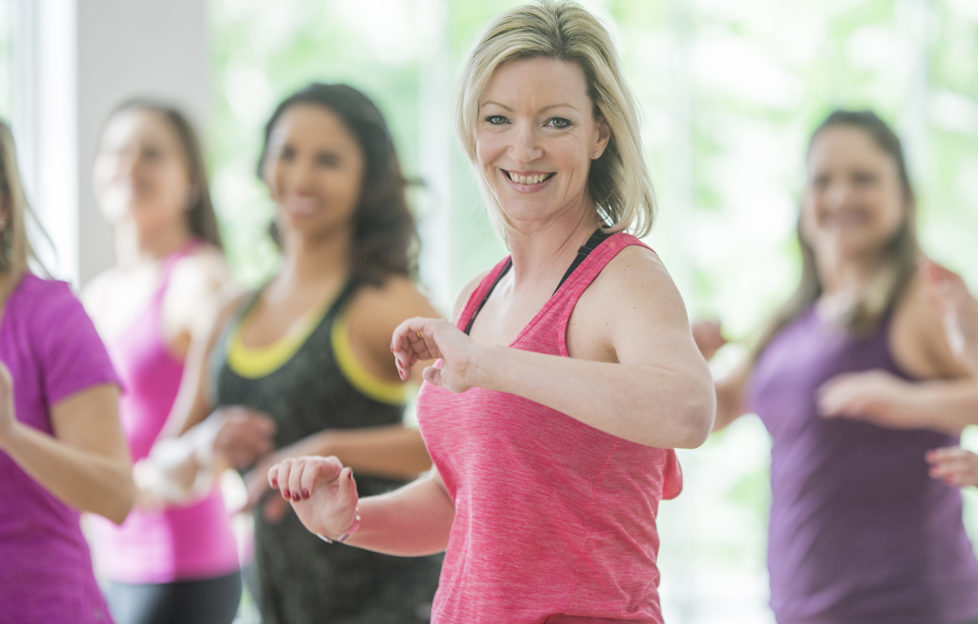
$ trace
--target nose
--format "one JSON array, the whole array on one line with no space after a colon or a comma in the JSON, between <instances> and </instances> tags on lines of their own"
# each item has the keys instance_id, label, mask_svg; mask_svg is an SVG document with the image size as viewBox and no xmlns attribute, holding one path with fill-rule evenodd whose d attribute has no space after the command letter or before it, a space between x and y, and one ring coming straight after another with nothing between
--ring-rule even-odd
<instances>
[{"instance_id":1,"label":"nose","mask_svg":"<svg viewBox=\"0 0 978 624\"><path fill-rule=\"evenodd\" d=\"M139 162L138 154L132 150L128 149L124 149L117 153L115 161L115 171L116 177L133 177Z\"/></svg>"},{"instance_id":2,"label":"nose","mask_svg":"<svg viewBox=\"0 0 978 624\"><path fill-rule=\"evenodd\" d=\"M511 148L511 154L516 163L522 165L530 163L538 159L542 154L542 150L539 143L539 137L534 127L530 124L522 124L516 128L513 142Z\"/></svg>"},{"instance_id":3,"label":"nose","mask_svg":"<svg viewBox=\"0 0 978 624\"><path fill-rule=\"evenodd\" d=\"M824 200L832 208L843 206L849 201L852 195L852 190L850 185L841 181L833 181L828 187L824 194Z\"/></svg>"}]
</instances>

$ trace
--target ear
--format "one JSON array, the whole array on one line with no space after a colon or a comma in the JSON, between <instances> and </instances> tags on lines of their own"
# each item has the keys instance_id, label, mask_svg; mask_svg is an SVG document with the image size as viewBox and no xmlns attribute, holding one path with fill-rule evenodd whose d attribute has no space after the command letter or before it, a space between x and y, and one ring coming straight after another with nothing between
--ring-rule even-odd
<instances>
[{"instance_id":1,"label":"ear","mask_svg":"<svg viewBox=\"0 0 978 624\"><path fill-rule=\"evenodd\" d=\"M612 135L610 127L607 122L602 116L596 118L597 126L595 140L592 145L591 151L592 155L597 154L594 158L600 158L606 149L610 141Z\"/></svg>"}]
</instances>

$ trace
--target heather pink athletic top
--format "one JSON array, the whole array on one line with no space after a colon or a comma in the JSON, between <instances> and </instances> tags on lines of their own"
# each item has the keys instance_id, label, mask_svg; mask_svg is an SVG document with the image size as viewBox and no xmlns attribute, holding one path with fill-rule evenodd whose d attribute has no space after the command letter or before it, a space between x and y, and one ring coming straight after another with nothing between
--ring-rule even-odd
<instances>
[{"instance_id":1,"label":"heather pink athletic top","mask_svg":"<svg viewBox=\"0 0 978 624\"><path fill-rule=\"evenodd\" d=\"M175 506L159 511L133 510L121 527L98 518L93 524L94 544L100 569L111 580L127 583L160 583L222 576L239 569L237 548L229 516L219 489L215 489L202 499L187 506ZM174 265L199 243L195 242L165 260L160 284L149 305L127 330L105 340L109 353L126 389L120 401L120 414L124 433L129 444L134 462L147 457L167 419L178 390L183 371L183 362L172 355L163 338L162 305Z\"/></svg>"},{"instance_id":2,"label":"heather pink athletic top","mask_svg":"<svg viewBox=\"0 0 978 624\"><path fill-rule=\"evenodd\" d=\"M660 499L677 496L681 488L681 474L674 451L639 445L600 431L559 412L516 395L476 388L457 394L425 383L417 400L421 432L456 509L431 620L439 624L498 624L630 622L662 623L658 587L656 515ZM566 334L569 319L579 297L608 262L625 246L642 244L630 234L618 233L606 239L584 260L509 346L514 348L567 357ZM463 330L507 264L504 259L474 291L456 324Z\"/></svg>"}]
</instances>

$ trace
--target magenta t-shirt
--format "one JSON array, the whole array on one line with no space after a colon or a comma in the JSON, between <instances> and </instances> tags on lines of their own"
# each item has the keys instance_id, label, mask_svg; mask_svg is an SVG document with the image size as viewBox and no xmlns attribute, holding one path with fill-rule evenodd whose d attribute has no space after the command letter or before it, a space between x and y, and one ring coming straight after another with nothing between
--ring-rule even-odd
<instances>
[{"instance_id":1,"label":"magenta t-shirt","mask_svg":"<svg viewBox=\"0 0 978 624\"><path fill-rule=\"evenodd\" d=\"M425 383L418 398L418 418L423 436L456 510L431 618L434 624L586 624L634 622L660 624L657 513L660 500L678 495L682 479L674 450L639 445L601 431L543 405L515 395L475 387L459 394ZM566 327L579 297L610 260L624 247L640 243L635 237L620 232L606 239L584 260L517 337L510 347L567 357ZM475 289L456 325L464 329L504 268L505 260Z\"/></svg>"},{"instance_id":2,"label":"magenta t-shirt","mask_svg":"<svg viewBox=\"0 0 978 624\"><path fill-rule=\"evenodd\" d=\"M79 512L58 500L23 471L6 453L0 450L0 622L60 624L82 624L112 622L94 577L89 552L79 525ZM41 279L27 272L9 296L0 319L0 357L13 377L16 415L20 422L46 433L52 432L49 410L56 403L92 386L119 383L107 354L87 314L66 283Z\"/></svg>"}]
</instances>

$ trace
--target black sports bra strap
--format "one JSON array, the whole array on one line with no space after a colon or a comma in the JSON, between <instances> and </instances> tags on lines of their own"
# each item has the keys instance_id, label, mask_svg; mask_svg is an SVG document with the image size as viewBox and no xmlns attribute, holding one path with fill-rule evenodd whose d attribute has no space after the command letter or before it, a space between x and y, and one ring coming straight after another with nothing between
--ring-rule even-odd
<instances>
[{"instance_id":1,"label":"black sports bra strap","mask_svg":"<svg viewBox=\"0 0 978 624\"><path fill-rule=\"evenodd\" d=\"M611 235L600 229L597 229L583 246L580 247L577 255L572 263L561 279L554 291L554 295L568 278L573 272L587 257L598 245Z\"/></svg>"},{"instance_id":2,"label":"black sports bra strap","mask_svg":"<svg viewBox=\"0 0 978 624\"><path fill-rule=\"evenodd\" d=\"M574 271L598 245L611 235L598 228L583 246L579 248L578 253L574 260L561 279L554 291L554 295ZM499 282L512 266L512 259L510 258L503 267L470 318L463 332L469 335L475 319L486 303L489 297Z\"/></svg>"}]
</instances>

